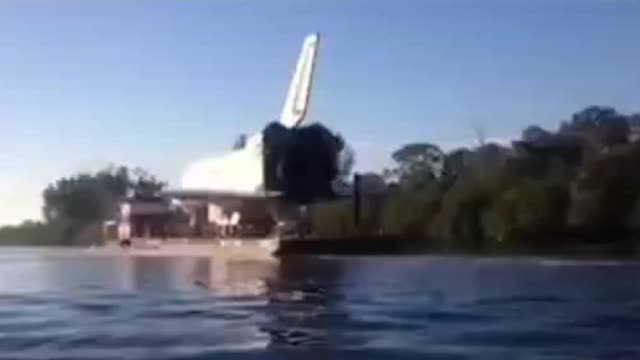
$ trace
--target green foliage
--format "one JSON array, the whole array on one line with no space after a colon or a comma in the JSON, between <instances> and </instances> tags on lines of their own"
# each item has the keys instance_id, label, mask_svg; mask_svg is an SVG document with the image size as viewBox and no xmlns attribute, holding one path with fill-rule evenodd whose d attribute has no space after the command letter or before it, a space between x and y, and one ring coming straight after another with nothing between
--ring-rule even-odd
<instances>
[{"instance_id":1,"label":"green foliage","mask_svg":"<svg viewBox=\"0 0 640 360\"><path fill-rule=\"evenodd\" d=\"M63 230L59 223L53 223L49 224L41 222L28 221L16 226L6 226L0 228L0 245L37 245L44 246L61 245L64 241L62 237Z\"/></svg>"},{"instance_id":2,"label":"green foliage","mask_svg":"<svg viewBox=\"0 0 640 360\"><path fill-rule=\"evenodd\" d=\"M389 179L395 180L401 184L414 187L422 187L427 185L439 177L442 173L444 165L444 154L440 148L436 145L428 143L413 143L404 146L394 152L391 156L396 163L396 167L385 172L385 176Z\"/></svg>"},{"instance_id":3,"label":"green foliage","mask_svg":"<svg viewBox=\"0 0 640 360\"><path fill-rule=\"evenodd\" d=\"M523 179L500 192L494 200L490 214L493 218L492 226L487 227L487 232L493 240L502 243L509 241L528 239L530 235L547 234L556 231L564 226L566 222L566 214L569 201L568 184L546 180L539 180ZM541 237L538 241L545 241Z\"/></svg>"},{"instance_id":4,"label":"green foliage","mask_svg":"<svg viewBox=\"0 0 640 360\"><path fill-rule=\"evenodd\" d=\"M142 169L138 168L131 170L125 166L115 167L111 166L92 174L80 174L60 179L50 184L43 192L43 214L44 222L26 222L19 226L12 226L0 228L0 243L51 245L66 245L87 244L95 242L101 238L101 223L114 214L118 200L126 196L128 192L140 194L152 194L162 189L164 184Z\"/></svg>"},{"instance_id":5,"label":"green foliage","mask_svg":"<svg viewBox=\"0 0 640 360\"><path fill-rule=\"evenodd\" d=\"M608 147L616 145L628 143L630 127L629 117L618 113L615 109L609 107L595 106L591 106L573 114L570 122L561 124L560 132L578 133L596 143L602 147Z\"/></svg>"},{"instance_id":6,"label":"green foliage","mask_svg":"<svg viewBox=\"0 0 640 360\"><path fill-rule=\"evenodd\" d=\"M150 175L144 170L137 168L133 170L123 166L117 167L110 166L93 174L82 174L60 179L51 184L43 191L44 211L44 218L49 222L53 221L76 222L85 224L102 220L112 214L118 200L126 195L128 191L139 193L153 193L162 189L164 183L157 180L154 176Z\"/></svg>"},{"instance_id":7,"label":"green foliage","mask_svg":"<svg viewBox=\"0 0 640 360\"><path fill-rule=\"evenodd\" d=\"M434 218L440 206L441 196L441 192L436 186L431 186L427 188L417 189L400 189L390 194L387 200L380 207L382 214L380 220L381 224L381 228L380 232L391 235L402 235L419 237L428 236L428 226ZM368 225L372 228L372 223Z\"/></svg>"},{"instance_id":8,"label":"green foliage","mask_svg":"<svg viewBox=\"0 0 640 360\"><path fill-rule=\"evenodd\" d=\"M437 146L426 142L413 143L403 146L392 154L395 166L384 171L386 181L398 184L379 205L378 223L370 222L366 225L368 233L379 233L425 239L441 248L478 251L503 248L554 249L569 243L577 244L595 239L606 244L616 242L605 234L640 234L640 118L640 114L624 115L609 107L591 106L577 112L555 132L532 125L523 130L521 138L510 147L488 143L471 149L461 148L444 154ZM340 227L331 227L332 220L325 221L323 227L334 231L333 236L351 235L354 229L339 231L347 228L348 217L340 216ZM348 204L343 204L343 213L350 213ZM333 211L333 217L341 212Z\"/></svg>"},{"instance_id":9,"label":"green foliage","mask_svg":"<svg viewBox=\"0 0 640 360\"><path fill-rule=\"evenodd\" d=\"M627 216L631 213L635 205L635 200L640 192L640 149L639 143L612 149L593 161L585 165L576 183L575 192L579 201L580 215L574 217L578 225L587 225L600 228L615 228L624 227Z\"/></svg>"},{"instance_id":10,"label":"green foliage","mask_svg":"<svg viewBox=\"0 0 640 360\"><path fill-rule=\"evenodd\" d=\"M538 143L548 141L554 136L550 132L537 125L533 125L524 129L521 136L522 140L529 142L533 142Z\"/></svg>"},{"instance_id":11,"label":"green foliage","mask_svg":"<svg viewBox=\"0 0 640 360\"><path fill-rule=\"evenodd\" d=\"M315 204L311 209L311 225L314 230L315 235L328 238L354 235L356 232L353 219L353 211L350 202L332 202Z\"/></svg>"},{"instance_id":12,"label":"green foliage","mask_svg":"<svg viewBox=\"0 0 640 360\"><path fill-rule=\"evenodd\" d=\"M449 189L444 195L441 206L433 223L431 231L432 236L442 242L443 248L463 248L477 250L481 249L483 240L485 236L485 231L483 227L485 212L491 204L491 199L492 193L491 189L484 184L480 183L467 183L459 180L459 182Z\"/></svg>"},{"instance_id":13,"label":"green foliage","mask_svg":"<svg viewBox=\"0 0 640 360\"><path fill-rule=\"evenodd\" d=\"M324 238L331 238L348 236L377 235L383 231L380 225L382 220L382 215L384 203L380 200L376 199L364 199L361 205L360 225L356 226L354 219L354 210L352 200L330 202L314 204L311 208L311 224L315 235Z\"/></svg>"}]
</instances>

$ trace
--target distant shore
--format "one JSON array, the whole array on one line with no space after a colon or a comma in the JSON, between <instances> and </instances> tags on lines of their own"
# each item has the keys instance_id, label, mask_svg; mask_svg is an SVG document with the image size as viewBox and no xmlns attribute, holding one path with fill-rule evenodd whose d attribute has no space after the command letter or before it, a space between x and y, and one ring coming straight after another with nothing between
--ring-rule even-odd
<instances>
[{"instance_id":1,"label":"distant shore","mask_svg":"<svg viewBox=\"0 0 640 360\"><path fill-rule=\"evenodd\" d=\"M389 255L426 254L494 256L539 256L589 258L640 258L640 248L635 241L628 241L617 244L567 244L555 247L534 249L530 248L505 246L479 249L447 248L424 239L410 239L399 236L362 236L360 237L330 238L292 238L281 242L275 253L277 255L301 255L305 254L332 255Z\"/></svg>"},{"instance_id":2,"label":"distant shore","mask_svg":"<svg viewBox=\"0 0 640 360\"><path fill-rule=\"evenodd\" d=\"M525 256L562 257L594 259L598 258L611 259L640 259L640 247L635 239L613 243L593 243L589 244L576 240L551 247L526 248L506 245L471 249L458 246L447 247L433 240L396 236L352 236L331 238L313 237L293 237L281 240L273 238L257 239L204 239L188 238L161 240L157 239L135 239L135 245L127 249L123 249L114 241L83 245L55 245L44 243L21 243L14 241L0 241L0 246L13 247L31 246L38 247L80 248L102 254L120 254L124 253L139 256L191 256L226 255L251 258L269 256L308 255L342 255L357 256L380 255L433 255L498 256L512 257Z\"/></svg>"}]
</instances>

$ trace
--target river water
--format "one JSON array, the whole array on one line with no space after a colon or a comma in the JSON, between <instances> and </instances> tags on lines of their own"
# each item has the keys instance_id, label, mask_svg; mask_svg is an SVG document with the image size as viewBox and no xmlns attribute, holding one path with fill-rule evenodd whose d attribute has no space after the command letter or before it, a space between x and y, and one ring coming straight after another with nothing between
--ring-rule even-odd
<instances>
[{"instance_id":1,"label":"river water","mask_svg":"<svg viewBox=\"0 0 640 360\"><path fill-rule=\"evenodd\" d=\"M53 249L0 248L0 359L388 359L640 359L640 264L632 263L419 256L399 257L293 257L280 259L226 260L203 256L137 256L96 251Z\"/></svg>"}]
</instances>

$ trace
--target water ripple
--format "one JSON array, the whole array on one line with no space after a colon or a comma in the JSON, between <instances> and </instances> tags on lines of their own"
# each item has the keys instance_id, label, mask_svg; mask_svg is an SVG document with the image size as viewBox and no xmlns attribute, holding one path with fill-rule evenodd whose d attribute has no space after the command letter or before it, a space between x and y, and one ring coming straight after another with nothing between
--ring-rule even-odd
<instances>
[{"instance_id":1,"label":"water ripple","mask_svg":"<svg viewBox=\"0 0 640 360\"><path fill-rule=\"evenodd\" d=\"M485 262L456 258L420 262L420 258L325 259L308 257L258 265L221 264L206 258L155 259L151 262L134 258L102 257L98 267L91 259L57 255L39 263L37 257L24 250L17 258L0 265L0 359L259 359L293 359L338 358L361 359L531 359L636 358L640 357L640 317L639 312L640 282L635 282L637 268L608 266L606 272L576 263L568 269L512 260L506 272L504 262ZM32 282L26 290L8 274L26 258L29 270L20 269Z\"/></svg>"}]
</instances>

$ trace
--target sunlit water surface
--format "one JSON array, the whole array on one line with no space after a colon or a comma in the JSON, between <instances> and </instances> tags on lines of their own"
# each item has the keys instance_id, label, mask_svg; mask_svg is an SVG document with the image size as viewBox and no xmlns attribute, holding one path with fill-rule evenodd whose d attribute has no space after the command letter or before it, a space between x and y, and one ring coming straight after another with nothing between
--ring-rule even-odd
<instances>
[{"instance_id":1,"label":"sunlit water surface","mask_svg":"<svg viewBox=\"0 0 640 360\"><path fill-rule=\"evenodd\" d=\"M5 359L336 359L592 359L640 359L640 265L635 263L559 261L530 259L486 259L455 257L309 257L232 261L209 256L146 257L96 251L55 249L0 248L0 358Z\"/></svg>"}]
</instances>

